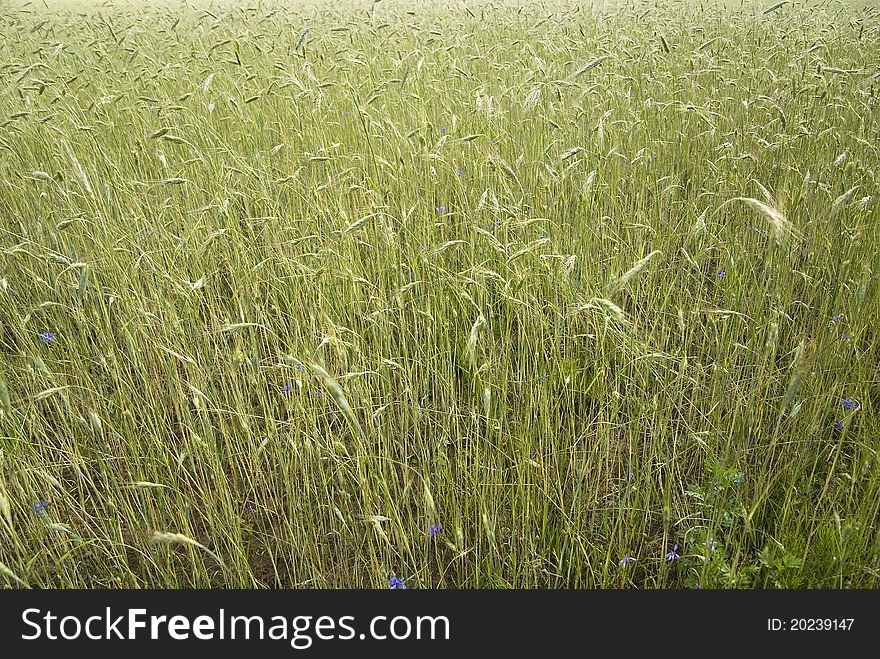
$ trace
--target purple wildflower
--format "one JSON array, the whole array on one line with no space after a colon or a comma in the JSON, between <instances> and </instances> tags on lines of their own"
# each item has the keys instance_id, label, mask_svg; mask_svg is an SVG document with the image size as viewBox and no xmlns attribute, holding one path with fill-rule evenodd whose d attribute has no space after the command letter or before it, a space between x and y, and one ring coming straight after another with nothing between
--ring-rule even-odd
<instances>
[{"instance_id":1,"label":"purple wildflower","mask_svg":"<svg viewBox=\"0 0 880 659\"><path fill-rule=\"evenodd\" d=\"M48 503L44 502L38 502L33 505L33 507L35 514L43 514L46 508L48 508Z\"/></svg>"},{"instance_id":2,"label":"purple wildflower","mask_svg":"<svg viewBox=\"0 0 880 659\"><path fill-rule=\"evenodd\" d=\"M57 334L53 332L44 332L40 334L40 341L48 344L49 343L56 340Z\"/></svg>"},{"instance_id":3,"label":"purple wildflower","mask_svg":"<svg viewBox=\"0 0 880 659\"><path fill-rule=\"evenodd\" d=\"M667 553L666 558L667 561L673 561L680 558L679 549L679 545L676 543L671 551Z\"/></svg>"},{"instance_id":4,"label":"purple wildflower","mask_svg":"<svg viewBox=\"0 0 880 659\"><path fill-rule=\"evenodd\" d=\"M429 527L429 532L431 537L434 537L441 532L443 528L442 523L438 522L436 525L432 524Z\"/></svg>"},{"instance_id":5,"label":"purple wildflower","mask_svg":"<svg viewBox=\"0 0 880 659\"><path fill-rule=\"evenodd\" d=\"M390 589L407 589L403 579L396 577L392 577L390 580Z\"/></svg>"},{"instance_id":6,"label":"purple wildflower","mask_svg":"<svg viewBox=\"0 0 880 659\"><path fill-rule=\"evenodd\" d=\"M844 409L849 410L859 409L860 403L852 397L847 397L849 398L844 398L840 400L841 404L843 405Z\"/></svg>"},{"instance_id":7,"label":"purple wildflower","mask_svg":"<svg viewBox=\"0 0 880 659\"><path fill-rule=\"evenodd\" d=\"M626 567L629 563L637 562L635 558L629 555L624 555L618 564L622 567Z\"/></svg>"},{"instance_id":8,"label":"purple wildflower","mask_svg":"<svg viewBox=\"0 0 880 659\"><path fill-rule=\"evenodd\" d=\"M832 317L831 322L837 324L835 323L841 322L844 318L845 317L841 314L837 314Z\"/></svg>"}]
</instances>

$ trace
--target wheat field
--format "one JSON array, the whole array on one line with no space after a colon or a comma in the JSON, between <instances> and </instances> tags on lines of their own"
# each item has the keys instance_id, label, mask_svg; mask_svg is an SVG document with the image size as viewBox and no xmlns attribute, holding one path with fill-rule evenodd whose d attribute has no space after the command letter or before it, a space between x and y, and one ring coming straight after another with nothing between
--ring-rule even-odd
<instances>
[{"instance_id":1,"label":"wheat field","mask_svg":"<svg viewBox=\"0 0 880 659\"><path fill-rule=\"evenodd\" d=\"M504 1L295 3L48 1L0 4L0 584L7 588L389 588L871 588L880 584L880 220L880 10L870 2Z\"/></svg>"}]
</instances>

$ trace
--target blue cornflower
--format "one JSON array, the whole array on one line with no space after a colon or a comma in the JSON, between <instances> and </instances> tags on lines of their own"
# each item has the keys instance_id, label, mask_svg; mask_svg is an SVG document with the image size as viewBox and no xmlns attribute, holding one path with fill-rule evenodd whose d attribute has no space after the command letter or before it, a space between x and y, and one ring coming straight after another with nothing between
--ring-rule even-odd
<instances>
[{"instance_id":1,"label":"blue cornflower","mask_svg":"<svg viewBox=\"0 0 880 659\"><path fill-rule=\"evenodd\" d=\"M542 234L538 236L538 239L544 239L547 237L543 234Z\"/></svg>"},{"instance_id":2,"label":"blue cornflower","mask_svg":"<svg viewBox=\"0 0 880 659\"><path fill-rule=\"evenodd\" d=\"M436 210L441 213L445 213L446 211L446 207L442 205L438 207L437 208Z\"/></svg>"},{"instance_id":3,"label":"blue cornflower","mask_svg":"<svg viewBox=\"0 0 880 659\"><path fill-rule=\"evenodd\" d=\"M431 537L435 537L438 533L442 532L443 526L442 528L442 523L438 522L436 525L432 524L429 527L429 532Z\"/></svg>"},{"instance_id":4,"label":"blue cornflower","mask_svg":"<svg viewBox=\"0 0 880 659\"><path fill-rule=\"evenodd\" d=\"M407 589L407 587L404 583L403 579L396 577L392 577L390 580L390 589Z\"/></svg>"},{"instance_id":5,"label":"blue cornflower","mask_svg":"<svg viewBox=\"0 0 880 659\"><path fill-rule=\"evenodd\" d=\"M847 397L849 398L844 398L840 400L841 404L843 405L844 409L849 410L857 409L860 407L860 403L852 397Z\"/></svg>"},{"instance_id":6,"label":"blue cornflower","mask_svg":"<svg viewBox=\"0 0 880 659\"><path fill-rule=\"evenodd\" d=\"M305 368L304 365L300 364L296 365L296 370L302 372L306 369Z\"/></svg>"},{"instance_id":7,"label":"blue cornflower","mask_svg":"<svg viewBox=\"0 0 880 659\"><path fill-rule=\"evenodd\" d=\"M441 133L446 133L446 129L445 127L441 127L440 129Z\"/></svg>"},{"instance_id":8,"label":"blue cornflower","mask_svg":"<svg viewBox=\"0 0 880 659\"><path fill-rule=\"evenodd\" d=\"M831 320L832 323L836 323L841 322L844 318L845 317L841 314L837 314L839 315L834 315Z\"/></svg>"},{"instance_id":9,"label":"blue cornflower","mask_svg":"<svg viewBox=\"0 0 880 659\"><path fill-rule=\"evenodd\" d=\"M680 558L679 549L679 545L675 544L672 550L666 556L666 561L672 561Z\"/></svg>"},{"instance_id":10,"label":"blue cornflower","mask_svg":"<svg viewBox=\"0 0 880 659\"><path fill-rule=\"evenodd\" d=\"M33 507L35 514L41 514L48 507L48 503L44 502L35 503Z\"/></svg>"},{"instance_id":11,"label":"blue cornflower","mask_svg":"<svg viewBox=\"0 0 880 659\"><path fill-rule=\"evenodd\" d=\"M458 176L462 176L464 172L463 169L459 168L458 170L457 168L457 174Z\"/></svg>"},{"instance_id":12,"label":"blue cornflower","mask_svg":"<svg viewBox=\"0 0 880 659\"><path fill-rule=\"evenodd\" d=\"M56 340L57 334L53 332L44 332L40 334L40 341L48 344L49 343Z\"/></svg>"},{"instance_id":13,"label":"blue cornflower","mask_svg":"<svg viewBox=\"0 0 880 659\"><path fill-rule=\"evenodd\" d=\"M834 429L838 430L842 430L844 426L844 422L841 420L836 420L834 423Z\"/></svg>"},{"instance_id":14,"label":"blue cornflower","mask_svg":"<svg viewBox=\"0 0 880 659\"><path fill-rule=\"evenodd\" d=\"M707 544L707 545L710 550L710 551L714 553L717 549L717 543L714 539L710 539Z\"/></svg>"},{"instance_id":15,"label":"blue cornflower","mask_svg":"<svg viewBox=\"0 0 880 659\"><path fill-rule=\"evenodd\" d=\"M281 393L288 393L293 390L293 386L290 384L288 384L281 388Z\"/></svg>"},{"instance_id":16,"label":"blue cornflower","mask_svg":"<svg viewBox=\"0 0 880 659\"><path fill-rule=\"evenodd\" d=\"M425 245L422 245L420 248L421 251L425 251L429 248Z\"/></svg>"},{"instance_id":17,"label":"blue cornflower","mask_svg":"<svg viewBox=\"0 0 880 659\"><path fill-rule=\"evenodd\" d=\"M624 555L618 564L622 567L626 567L629 563L637 562L635 558L629 555Z\"/></svg>"},{"instance_id":18,"label":"blue cornflower","mask_svg":"<svg viewBox=\"0 0 880 659\"><path fill-rule=\"evenodd\" d=\"M722 279L726 277L726 271L724 270L720 270L715 273L716 277Z\"/></svg>"}]
</instances>

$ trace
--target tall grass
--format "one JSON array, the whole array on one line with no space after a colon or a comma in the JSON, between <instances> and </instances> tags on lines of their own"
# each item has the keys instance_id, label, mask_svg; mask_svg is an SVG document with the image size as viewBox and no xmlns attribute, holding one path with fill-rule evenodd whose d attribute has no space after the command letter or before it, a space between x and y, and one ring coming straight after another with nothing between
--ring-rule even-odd
<instances>
[{"instance_id":1,"label":"tall grass","mask_svg":"<svg viewBox=\"0 0 880 659\"><path fill-rule=\"evenodd\" d=\"M542 2L352 2L341 8L291 3L68 3L51 1L0 6L0 582L9 587L385 587L394 575L411 587L877 587L879 575L880 253L877 168L880 127L880 11L869 5L839 2Z\"/></svg>"}]
</instances>

